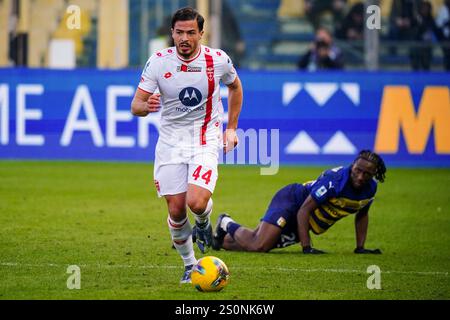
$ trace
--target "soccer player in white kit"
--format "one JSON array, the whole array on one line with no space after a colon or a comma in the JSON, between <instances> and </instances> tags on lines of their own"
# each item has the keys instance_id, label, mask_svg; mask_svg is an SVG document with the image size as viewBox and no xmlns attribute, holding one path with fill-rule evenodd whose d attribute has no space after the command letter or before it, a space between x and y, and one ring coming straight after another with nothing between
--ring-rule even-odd
<instances>
[{"instance_id":1,"label":"soccer player in white kit","mask_svg":"<svg viewBox=\"0 0 450 320\"><path fill-rule=\"evenodd\" d=\"M173 243L184 262L185 270L180 282L189 283L191 270L197 261L193 250L192 229L187 216L186 204L195 215L196 244L204 254L212 243L212 230L210 219L213 203L211 197L218 179L218 164L219 150L223 148L225 152L232 150L237 144L236 130L243 99L242 86L232 62L224 51L207 47L200 44L203 33L204 18L193 8L181 8L172 17L172 35L175 46L155 53L150 57L145 66L131 106L132 113L137 116L146 116L161 109L161 121L158 140L155 151L154 180L158 195L165 197L169 210L168 224ZM222 134L221 115L223 111L220 95L220 80L228 87L228 121L225 135Z\"/></svg>"}]
</instances>

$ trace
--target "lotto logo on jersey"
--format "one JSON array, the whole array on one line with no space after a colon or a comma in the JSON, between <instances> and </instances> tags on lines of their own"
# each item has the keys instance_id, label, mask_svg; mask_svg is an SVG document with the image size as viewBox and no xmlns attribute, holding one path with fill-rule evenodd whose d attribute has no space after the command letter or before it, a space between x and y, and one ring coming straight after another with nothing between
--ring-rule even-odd
<instances>
[{"instance_id":1,"label":"lotto logo on jersey","mask_svg":"<svg viewBox=\"0 0 450 320\"><path fill-rule=\"evenodd\" d=\"M182 90L179 95L179 99L183 105L190 107L196 106L197 105L201 102L202 98L202 94L201 93L198 89L191 87L187 87Z\"/></svg>"}]
</instances>

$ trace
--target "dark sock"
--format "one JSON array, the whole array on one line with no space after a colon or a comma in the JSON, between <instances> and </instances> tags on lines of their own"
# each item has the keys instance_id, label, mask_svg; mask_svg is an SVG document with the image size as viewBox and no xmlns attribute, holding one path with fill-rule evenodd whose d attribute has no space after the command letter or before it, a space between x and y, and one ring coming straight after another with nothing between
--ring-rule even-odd
<instances>
[{"instance_id":1,"label":"dark sock","mask_svg":"<svg viewBox=\"0 0 450 320\"><path fill-rule=\"evenodd\" d=\"M234 235L237 230L237 229L241 227L242 226L234 222L230 222L229 224L228 222L227 229L227 233L229 233L234 240Z\"/></svg>"}]
</instances>

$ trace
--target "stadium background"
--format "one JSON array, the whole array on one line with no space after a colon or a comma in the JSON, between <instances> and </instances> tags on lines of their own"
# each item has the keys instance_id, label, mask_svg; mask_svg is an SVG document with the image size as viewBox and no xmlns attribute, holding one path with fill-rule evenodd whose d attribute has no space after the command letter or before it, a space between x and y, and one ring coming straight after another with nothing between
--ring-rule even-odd
<instances>
[{"instance_id":1,"label":"stadium background","mask_svg":"<svg viewBox=\"0 0 450 320\"><path fill-rule=\"evenodd\" d=\"M167 19L176 8L188 5L196 7L206 18L205 44L223 48L232 56L244 85L244 104L239 124L243 132L241 148L249 150L256 144L257 156L234 161L241 166L221 165L216 209L242 212L242 220L253 226L273 192L285 182L310 180L328 166L348 164L360 149L369 148L381 154L392 172L391 179L374 211L383 217L381 211L399 211L398 218L413 224L423 218L424 210L430 210L424 228L435 237L422 245L428 249L432 243L447 243L443 248L446 258L436 260L429 271L420 263L410 272L431 272L431 284L425 280L418 287L431 287L423 297L417 292L410 293L412 298L448 298L449 244L449 201L446 193L450 175L450 123L449 72L444 70L443 44L435 40L428 44L432 49L431 71L411 71L409 49L426 44L415 41L392 41L389 37L389 18L392 1L366 1L381 7L381 30L371 30L365 40L334 39L345 55L345 70L308 72L297 70L297 61L314 40L314 30L304 13L304 1L236 0L209 1L107 0L92 1L36 0L0 0L0 159L2 186L0 190L3 246L0 269L3 274L0 297L89 298L103 297L90 292L74 297L62 289L48 290L49 283L36 281L28 293L21 289L24 271L15 269L14 264L35 270L53 264L58 255L33 256L35 242L58 241L65 236L44 228L35 215L35 201L20 201L18 195L44 183L46 192L69 189L88 211L100 212L99 216L122 224L133 208L138 212L134 217L148 229L132 229L135 236L142 232L154 232L164 239L156 250L158 255L166 255L167 237L163 204L155 199L139 208L119 205L108 217L99 203L91 203L93 197L118 203L104 195L105 190L117 188L125 193L111 192L116 197L128 201L142 202L151 197L151 164L157 139L158 114L140 120L133 118L129 111L132 96L139 81L142 68L150 53L166 46L168 39ZM76 233L78 229L63 229L64 207L77 202L65 201L67 194L56 192L44 206L54 228ZM291 288L280 298L358 298L357 294L305 296ZM393 231L397 222L385 217L373 223L384 231L374 233L382 238ZM282 168L277 175L262 177L255 168L266 167L278 158ZM157 293L147 294L138 290L136 295L121 291L116 295L109 293L106 298L158 298ZM254 190L252 197L236 201L229 190ZM348 223L324 241L328 246L349 231ZM134 184L125 182L127 175L146 191L139 197L129 196ZM246 289L235 295L242 298L276 298L270 294L254 295ZM182 298L161 283L162 298ZM410 251L413 239L398 241L399 252ZM86 184L87 173L100 174L92 190ZM333 20L328 12L321 17L322 24L333 30ZM372 296L366 298L404 298L403 292ZM25 231L38 226L42 237L28 238ZM244 263L246 257L225 253L225 261L236 259ZM445 1L432 1L434 17ZM420 187L410 188L410 178L418 175ZM154 262L147 251L146 259L134 261L137 265ZM29 197L35 200L50 195L32 191ZM175 253L168 251L173 263L168 266L177 264ZM98 215L92 222L100 227L102 223ZM255 210L250 204L265 199ZM358 1L348 0L347 10ZM70 255L59 266L70 264ZM126 243L127 230L122 230L123 239ZM56 277L64 282L64 271ZM80 252L77 259L83 263L83 256ZM241 182L241 176L248 178L246 183ZM438 286L435 277L443 279ZM406 226L402 233L413 230ZM226 107L226 89L223 97ZM252 275L244 269L243 274Z\"/></svg>"}]
</instances>

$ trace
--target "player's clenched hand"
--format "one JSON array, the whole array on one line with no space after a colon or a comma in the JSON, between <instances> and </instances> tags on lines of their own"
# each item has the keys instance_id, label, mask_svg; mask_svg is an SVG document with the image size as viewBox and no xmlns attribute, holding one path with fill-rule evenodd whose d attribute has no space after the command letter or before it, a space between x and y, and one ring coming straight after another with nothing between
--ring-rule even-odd
<instances>
[{"instance_id":1,"label":"player's clenched hand","mask_svg":"<svg viewBox=\"0 0 450 320\"><path fill-rule=\"evenodd\" d=\"M235 129L226 129L225 133L223 137L223 149L225 153L226 153L231 150L232 150L237 146L238 142L238 138Z\"/></svg>"},{"instance_id":2,"label":"player's clenched hand","mask_svg":"<svg viewBox=\"0 0 450 320\"><path fill-rule=\"evenodd\" d=\"M367 249L359 247L354 250L354 253L361 254L380 254L382 253L380 249Z\"/></svg>"},{"instance_id":3,"label":"player's clenched hand","mask_svg":"<svg viewBox=\"0 0 450 320\"><path fill-rule=\"evenodd\" d=\"M313 248L310 246L306 246L304 247L303 248L303 253L306 254L324 254L325 252L321 250Z\"/></svg>"},{"instance_id":4,"label":"player's clenched hand","mask_svg":"<svg viewBox=\"0 0 450 320\"><path fill-rule=\"evenodd\" d=\"M148 98L146 108L147 106L147 111L152 113L153 112L158 112L161 106L160 99L160 94L153 94Z\"/></svg>"}]
</instances>

